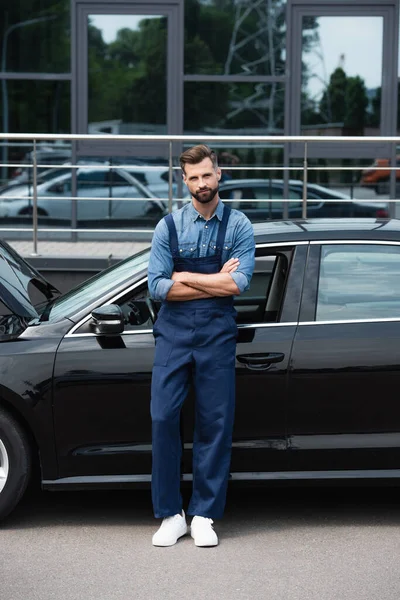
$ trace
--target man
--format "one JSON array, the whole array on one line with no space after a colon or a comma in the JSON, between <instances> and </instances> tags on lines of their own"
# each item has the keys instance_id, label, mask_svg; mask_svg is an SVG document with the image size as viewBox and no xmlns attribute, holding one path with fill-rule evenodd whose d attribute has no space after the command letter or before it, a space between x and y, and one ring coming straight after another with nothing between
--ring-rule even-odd
<instances>
[{"instance_id":1,"label":"man","mask_svg":"<svg viewBox=\"0 0 400 600\"><path fill-rule=\"evenodd\" d=\"M188 391L189 381L193 381L196 397L193 455L193 489L188 511L192 517L191 534L197 546L215 546L219 542L212 525L214 519L221 518L224 510L229 472L235 396L235 357L237 330L233 297L248 289L254 266L254 237L251 223L244 214L223 205L218 196L218 188L221 174L215 153L206 145L197 145L182 153L180 160L184 181L192 195L192 202L160 221L154 231L149 267L149 287L151 296L162 303L154 329L156 346L152 382L151 406L153 459L152 480L152 497L155 516L164 520L153 538L153 546L171 546L188 531L180 493L180 462L181 458L180 411Z\"/></svg>"}]
</instances>

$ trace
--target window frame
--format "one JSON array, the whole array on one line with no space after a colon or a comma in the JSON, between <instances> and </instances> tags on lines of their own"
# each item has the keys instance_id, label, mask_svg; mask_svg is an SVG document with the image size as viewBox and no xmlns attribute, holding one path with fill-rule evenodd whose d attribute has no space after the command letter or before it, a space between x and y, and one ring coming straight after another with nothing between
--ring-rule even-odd
<instances>
[{"instance_id":1,"label":"window frame","mask_svg":"<svg viewBox=\"0 0 400 600\"><path fill-rule=\"evenodd\" d=\"M383 17L382 64L382 90L380 136L391 136L397 127L398 40L399 5L395 0L382 0L377 7L375 0L337 0L326 5L319 0L287 0L287 57L286 62L288 72L293 73L288 82L285 100L285 135L301 136L301 97L302 23L303 17L350 17ZM359 142L340 144L325 142L308 144L308 158L367 158L374 159L378 156L391 159L392 155L391 145L384 142L373 144L362 143L362 136ZM289 143L289 158L304 157L304 143ZM292 104L293 98L298 99Z\"/></svg>"},{"instance_id":2,"label":"window frame","mask_svg":"<svg viewBox=\"0 0 400 600\"><path fill-rule=\"evenodd\" d=\"M299 325L337 325L343 323L359 323L386 322L391 321L396 322L400 322L400 317L380 318L381 317L353 319L334 319L316 320L316 316L318 296L318 288L320 276L322 247L334 245L383 246L396 246L400 247L400 242L391 240L351 239L315 240L310 242L310 248L308 256L301 302Z\"/></svg>"},{"instance_id":3,"label":"window frame","mask_svg":"<svg viewBox=\"0 0 400 600\"><path fill-rule=\"evenodd\" d=\"M292 252L292 256L288 266L288 272L281 304L280 317L278 321L268 322L259 322L247 324L238 324L238 329L255 329L267 327L286 326L292 326L298 322L302 284L309 242L305 241L296 242L256 243L256 256L267 256L275 253ZM144 291L148 284L147 274L131 286L118 291L108 300L91 305L88 310L67 333L65 337L99 337L95 334L81 331L82 327L90 320L92 309L115 303L126 297L131 293ZM154 328L142 329L125 331L120 335L140 335L152 333Z\"/></svg>"}]
</instances>

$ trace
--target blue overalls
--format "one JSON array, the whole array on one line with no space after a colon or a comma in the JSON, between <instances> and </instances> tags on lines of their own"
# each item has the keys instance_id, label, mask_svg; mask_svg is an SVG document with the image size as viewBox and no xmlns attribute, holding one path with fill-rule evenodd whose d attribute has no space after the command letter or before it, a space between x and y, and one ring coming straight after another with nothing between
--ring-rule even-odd
<instances>
[{"instance_id":1,"label":"blue overalls","mask_svg":"<svg viewBox=\"0 0 400 600\"><path fill-rule=\"evenodd\" d=\"M195 428L193 442L193 490L187 513L217 519L223 517L229 473L235 398L235 358L237 331L233 296L186 301L164 301L153 329L156 342L151 401L153 462L152 479L152 496L155 517L166 517L182 512L182 500L180 489L181 442L180 437L180 410L187 395L191 376L193 381L196 395L195 414ZM176 272L186 271L207 274L218 273L221 269L222 250L231 209L225 206L217 237L215 256L195 258L180 257L177 234L172 215L165 217L169 232L170 246Z\"/></svg>"}]
</instances>

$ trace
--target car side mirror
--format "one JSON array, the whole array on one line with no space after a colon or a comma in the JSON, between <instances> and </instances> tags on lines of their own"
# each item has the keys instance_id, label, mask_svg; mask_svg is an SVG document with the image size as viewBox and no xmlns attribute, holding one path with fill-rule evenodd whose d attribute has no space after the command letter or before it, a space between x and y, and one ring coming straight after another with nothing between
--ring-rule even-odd
<instances>
[{"instance_id":1,"label":"car side mirror","mask_svg":"<svg viewBox=\"0 0 400 600\"><path fill-rule=\"evenodd\" d=\"M93 310L91 314L92 318L91 325L90 323L91 328L96 335L118 335L122 333L124 329L124 316L121 307L117 305L111 304L109 305L103 306Z\"/></svg>"}]
</instances>

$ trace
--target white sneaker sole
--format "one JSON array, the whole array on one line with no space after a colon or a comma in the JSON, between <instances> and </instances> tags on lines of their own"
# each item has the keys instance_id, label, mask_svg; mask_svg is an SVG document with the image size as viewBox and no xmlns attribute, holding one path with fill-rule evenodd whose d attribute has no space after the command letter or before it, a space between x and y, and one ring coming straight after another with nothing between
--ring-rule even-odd
<instances>
[{"instance_id":1,"label":"white sneaker sole","mask_svg":"<svg viewBox=\"0 0 400 600\"><path fill-rule=\"evenodd\" d=\"M191 531L191 537L193 538L194 542L197 547L214 547L218 545L218 539L212 542L208 543L201 543L197 541L196 543L196 539L195 536Z\"/></svg>"},{"instance_id":2,"label":"white sneaker sole","mask_svg":"<svg viewBox=\"0 0 400 600\"><path fill-rule=\"evenodd\" d=\"M167 547L175 545L180 538L184 536L188 533L188 527L186 527L185 530L183 528L176 538L175 541L165 542L159 541L161 542L154 541L153 537L152 544L153 546L160 547Z\"/></svg>"}]
</instances>

